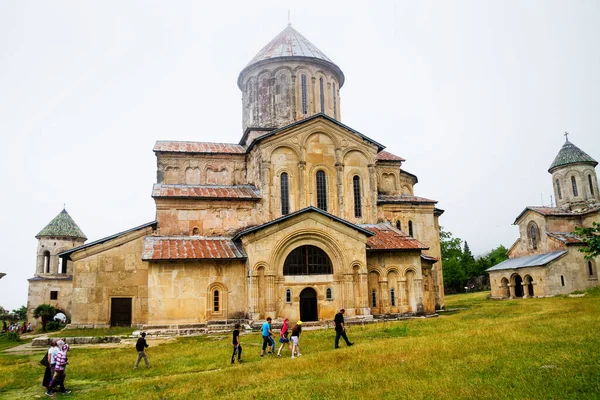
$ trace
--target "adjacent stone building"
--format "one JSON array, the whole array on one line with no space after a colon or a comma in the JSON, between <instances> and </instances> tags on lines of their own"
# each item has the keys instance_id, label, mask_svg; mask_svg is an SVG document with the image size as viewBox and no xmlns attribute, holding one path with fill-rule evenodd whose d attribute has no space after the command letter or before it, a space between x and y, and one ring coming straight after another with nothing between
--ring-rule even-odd
<instances>
[{"instance_id":1,"label":"adjacent stone building","mask_svg":"<svg viewBox=\"0 0 600 400\"><path fill-rule=\"evenodd\" d=\"M383 314L429 314L444 305L438 219L443 211L436 208L436 201L413 195L417 177L403 169L404 159L385 151L383 145L342 123L340 92L346 78L339 67L289 25L254 57L237 78L242 95L243 133L239 143L157 141L154 149L157 159L157 180L151 191L156 205L156 221L91 243L64 250L58 255L73 265L68 313L74 326L136 325L151 326L186 326L231 318L262 319L268 317L312 321L332 319L339 308L346 308L346 316L365 318Z\"/></svg>"},{"instance_id":2,"label":"adjacent stone building","mask_svg":"<svg viewBox=\"0 0 600 400\"><path fill-rule=\"evenodd\" d=\"M520 237L508 251L509 259L489 269L493 298L536 297L570 293L575 290L585 289L598 284L597 258L587 261L579 250L583 244L580 239L572 234L575 227L591 227L594 222L600 222L600 196L595 168L598 163L591 157L567 139L548 171L551 175L557 207L527 207L517 218L514 224L519 226Z\"/></svg>"}]
</instances>

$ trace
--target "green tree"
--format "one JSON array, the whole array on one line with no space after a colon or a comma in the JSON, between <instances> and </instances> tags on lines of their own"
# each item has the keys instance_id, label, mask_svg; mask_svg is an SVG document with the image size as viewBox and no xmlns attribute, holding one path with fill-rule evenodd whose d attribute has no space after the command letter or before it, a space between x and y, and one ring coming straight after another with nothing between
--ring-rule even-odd
<instances>
[{"instance_id":1,"label":"green tree","mask_svg":"<svg viewBox=\"0 0 600 400\"><path fill-rule=\"evenodd\" d=\"M584 243L584 245L579 251L585 254L585 259L591 259L595 257L600 256L600 224L596 222L593 222L593 226L585 228L576 227L573 233L581 239Z\"/></svg>"},{"instance_id":2,"label":"green tree","mask_svg":"<svg viewBox=\"0 0 600 400\"><path fill-rule=\"evenodd\" d=\"M15 315L17 320L22 321L26 321L27 317L27 307L25 306L21 306L21 307L11 312Z\"/></svg>"},{"instance_id":3,"label":"green tree","mask_svg":"<svg viewBox=\"0 0 600 400\"><path fill-rule=\"evenodd\" d=\"M468 279L478 275L477 270L477 265L474 257L471 252L467 242L465 240L461 258L462 267L464 271L467 278Z\"/></svg>"},{"instance_id":4,"label":"green tree","mask_svg":"<svg viewBox=\"0 0 600 400\"><path fill-rule=\"evenodd\" d=\"M448 292L455 292L460 290L467 278L464 270L462 266L462 251L461 246L462 242L460 238L454 238L452 233L446 231L440 226L440 241L443 269L443 274L444 286Z\"/></svg>"},{"instance_id":5,"label":"green tree","mask_svg":"<svg viewBox=\"0 0 600 400\"><path fill-rule=\"evenodd\" d=\"M57 312L55 308L51 305L47 304L42 304L37 306L33 314L34 318L41 318L42 326L43 331L46 331L46 324L53 319Z\"/></svg>"}]
</instances>

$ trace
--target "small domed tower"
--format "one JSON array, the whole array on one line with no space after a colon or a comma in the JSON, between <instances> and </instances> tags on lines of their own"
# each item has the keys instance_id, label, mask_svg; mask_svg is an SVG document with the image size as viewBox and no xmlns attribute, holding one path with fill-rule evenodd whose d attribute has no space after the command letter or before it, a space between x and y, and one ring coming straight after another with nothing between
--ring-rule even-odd
<instances>
[{"instance_id":1,"label":"small domed tower","mask_svg":"<svg viewBox=\"0 0 600 400\"><path fill-rule=\"evenodd\" d=\"M341 117L339 89L343 86L345 78L341 69L307 39L289 25L260 51L239 74L238 85L243 94L243 129L256 128L260 130L275 129L318 113L323 113L339 121Z\"/></svg>"},{"instance_id":2,"label":"small domed tower","mask_svg":"<svg viewBox=\"0 0 600 400\"><path fill-rule=\"evenodd\" d=\"M600 194L598 190L598 181L595 169L598 162L568 140L568 133L565 133L566 141L548 170L552 175L554 189L557 206L567 208L580 207L588 204L600 202Z\"/></svg>"}]
</instances>

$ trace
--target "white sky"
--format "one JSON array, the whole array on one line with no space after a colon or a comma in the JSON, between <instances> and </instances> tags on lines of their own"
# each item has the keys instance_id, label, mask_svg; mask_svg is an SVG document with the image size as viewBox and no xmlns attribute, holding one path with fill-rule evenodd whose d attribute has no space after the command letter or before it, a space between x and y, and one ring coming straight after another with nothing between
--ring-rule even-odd
<instances>
[{"instance_id":1,"label":"white sky","mask_svg":"<svg viewBox=\"0 0 600 400\"><path fill-rule=\"evenodd\" d=\"M547 169L564 142L563 131L571 131L571 141L600 161L600 1L346 1L211 2L187 1L0 1L0 132L4 149L0 162L3 174L0 240L4 260L0 269L8 275L0 280L0 305L11 310L27 303L27 280L35 274L36 235L62 208L62 203L91 241L154 220L155 208L149 193L156 178L156 160L151 148L158 139L229 142L237 143L241 136L241 94L236 84L238 74L248 61L287 25L287 10L292 9L292 25L344 70L346 82L342 89L342 122L387 146L388 151L408 159L403 167L420 178L414 194L439 200L438 206L446 211L439 221L456 236L466 239L476 255L502 244L509 247L519 235L512 223L525 206L550 203L551 181Z\"/></svg>"}]
</instances>

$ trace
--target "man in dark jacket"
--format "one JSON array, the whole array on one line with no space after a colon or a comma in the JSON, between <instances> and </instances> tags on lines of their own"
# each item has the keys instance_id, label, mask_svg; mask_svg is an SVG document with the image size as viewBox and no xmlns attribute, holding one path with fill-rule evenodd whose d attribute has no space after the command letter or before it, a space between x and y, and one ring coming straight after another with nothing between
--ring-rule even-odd
<instances>
[{"instance_id":1,"label":"man in dark jacket","mask_svg":"<svg viewBox=\"0 0 600 400\"><path fill-rule=\"evenodd\" d=\"M354 345L348 340L345 329L344 318L343 316L346 310L342 309L336 314L334 319L336 335L335 338L334 346L336 349L339 348L339 340L341 336L344 339L348 347Z\"/></svg>"},{"instance_id":2,"label":"man in dark jacket","mask_svg":"<svg viewBox=\"0 0 600 400\"><path fill-rule=\"evenodd\" d=\"M142 331L141 335L136 344L136 349L138 353L138 356L133 369L137 369L139 363L142 358L144 359L146 367L148 368L150 367L148 358L146 354L145 353L145 348L149 347L145 339L146 333Z\"/></svg>"}]
</instances>

